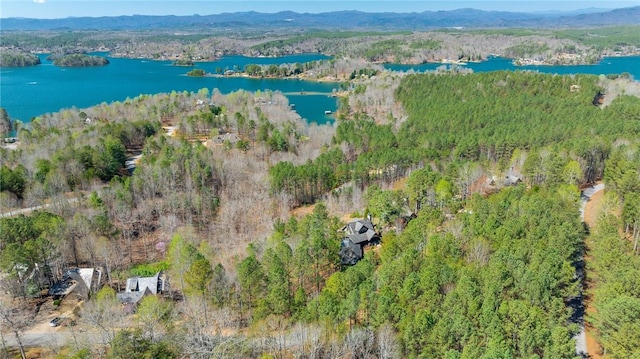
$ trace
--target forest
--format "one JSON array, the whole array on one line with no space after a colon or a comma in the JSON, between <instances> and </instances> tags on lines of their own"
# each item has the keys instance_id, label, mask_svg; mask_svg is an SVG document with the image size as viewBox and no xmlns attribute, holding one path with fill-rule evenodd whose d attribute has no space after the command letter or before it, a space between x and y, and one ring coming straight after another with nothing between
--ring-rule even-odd
<instances>
[{"instance_id":1,"label":"forest","mask_svg":"<svg viewBox=\"0 0 640 359\"><path fill-rule=\"evenodd\" d=\"M575 334L580 330L571 303L586 293L596 309L585 316L607 358L638 357L639 305L638 246L640 215L639 98L611 90L626 80L586 75L553 75L519 71L475 73L453 70L422 74L396 73L363 67L352 71L334 125L308 125L291 109L285 96L275 91L220 93L217 89L149 95L85 109L69 109L35 118L29 125L14 123L21 144L16 149L0 148L0 205L4 213L34 207L38 209L0 218L0 269L5 273L1 289L14 299L2 303L0 315L6 338L22 338L36 319L28 307L49 286L28 274L35 268L43 268L53 280L60 280L66 267L103 267L106 283L85 302L70 326L97 332L94 346L79 341L50 347L52 358L128 358L131 351L152 358L370 358L576 358ZM383 237L379 245L365 248L364 258L353 266L341 266L338 254L346 221L370 216ZM125 313L116 297L131 276L150 276L161 269L169 275L171 286L167 295L144 297L133 315ZM579 214L581 190L604 180L607 200L594 231L584 225ZM420 46L437 49L439 43L435 39L422 41ZM576 274L586 257L587 281ZM3 352L20 358L22 344ZM396 42L380 42L377 49L390 49ZM593 100L605 92L606 105ZM133 171L124 165L137 156Z\"/></svg>"}]
</instances>

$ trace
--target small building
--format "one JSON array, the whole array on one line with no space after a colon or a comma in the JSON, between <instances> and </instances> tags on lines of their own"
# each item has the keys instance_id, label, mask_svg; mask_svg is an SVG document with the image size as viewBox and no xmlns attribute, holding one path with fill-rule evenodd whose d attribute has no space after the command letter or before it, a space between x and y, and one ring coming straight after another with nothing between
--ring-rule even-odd
<instances>
[{"instance_id":1,"label":"small building","mask_svg":"<svg viewBox=\"0 0 640 359\"><path fill-rule=\"evenodd\" d=\"M128 311L133 311L142 298L146 295L155 295L163 293L167 290L167 282L166 278L162 272L158 272L153 277L138 277L128 278L125 290L124 292L117 293L117 297L124 305L128 307Z\"/></svg>"},{"instance_id":2,"label":"small building","mask_svg":"<svg viewBox=\"0 0 640 359\"><path fill-rule=\"evenodd\" d=\"M364 247L371 244L375 244L380 242L380 235L376 231L374 226L370 219L357 219L347 224L343 229L346 235L341 242L341 247L339 252L341 263L344 265L353 265L363 258L364 252Z\"/></svg>"}]
</instances>

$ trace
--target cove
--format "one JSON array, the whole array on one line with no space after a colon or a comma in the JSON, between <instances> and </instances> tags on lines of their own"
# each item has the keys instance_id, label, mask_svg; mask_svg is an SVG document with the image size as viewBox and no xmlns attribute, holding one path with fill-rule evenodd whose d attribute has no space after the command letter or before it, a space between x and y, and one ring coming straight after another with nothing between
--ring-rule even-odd
<instances>
[{"instance_id":1,"label":"cove","mask_svg":"<svg viewBox=\"0 0 640 359\"><path fill-rule=\"evenodd\" d=\"M309 122L325 123L332 120L331 116L325 115L325 111L335 111L337 102L335 98L330 97L332 91L338 87L338 83L325 83L292 79L255 79L243 77L189 77L185 74L195 67L173 66L170 61L112 58L103 53L99 55L108 57L110 64L102 67L78 68L62 68L53 65L51 61L46 60L47 55L40 55L41 65L23 68L4 68L0 70L0 107L4 107L12 119L28 123L33 117L71 107L82 108L90 107L104 102L108 103L133 98L142 94L154 94L175 91L186 91L195 92L203 88L211 90L217 88L223 93L228 93L242 89L249 91L277 90L283 92L295 106L298 113ZM263 65L293 63L302 63L331 58L320 54L303 54L274 58L252 58L240 56L226 57L214 62L196 63L195 68L201 68L210 73L215 73L217 68L226 69L240 68L253 63Z\"/></svg>"}]
</instances>

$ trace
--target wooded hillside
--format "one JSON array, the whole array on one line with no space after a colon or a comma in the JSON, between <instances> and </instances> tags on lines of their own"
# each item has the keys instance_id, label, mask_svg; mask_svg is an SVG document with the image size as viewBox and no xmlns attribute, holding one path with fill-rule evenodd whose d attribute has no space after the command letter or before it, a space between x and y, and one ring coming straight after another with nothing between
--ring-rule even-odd
<instances>
[{"instance_id":1,"label":"wooded hillside","mask_svg":"<svg viewBox=\"0 0 640 359\"><path fill-rule=\"evenodd\" d=\"M590 76L561 76L524 72L460 73L452 72L428 74L382 74L355 81L340 107L336 126L307 126L289 107L285 96L273 92L221 94L218 90L143 96L117 103L41 116L28 127L18 126L20 145L16 150L2 149L0 174L3 209L43 206L39 212L0 219L2 230L0 265L7 274L2 287L17 298L37 295L45 286L26 274L37 265L58 276L69 265L104 267L109 284L87 304L78 322L99 332L105 340L99 346L58 348L69 355L127 358L124 348L164 357L285 357L296 355L315 357L574 358L577 327L571 302L580 295L582 284L576 270L585 253L585 231L578 212L581 187L603 179L614 194L612 213L592 249L601 292L596 295L597 314L592 317L607 351L618 358L635 354L630 334L639 322L632 305L639 299L632 273L638 240L638 142L640 99L619 95L605 107L593 99L612 80ZM144 298L135 321L124 314L114 294L129 275L151 276L162 268L171 277L171 298ZM340 266L341 229L348 217L370 216L382 234L382 244L365 248L364 258L353 266ZM402 107L382 113L391 92ZM289 210L308 204L314 207L297 216ZM132 172L125 170L125 162L140 154ZM623 326L611 325L626 314Z\"/></svg>"}]
</instances>

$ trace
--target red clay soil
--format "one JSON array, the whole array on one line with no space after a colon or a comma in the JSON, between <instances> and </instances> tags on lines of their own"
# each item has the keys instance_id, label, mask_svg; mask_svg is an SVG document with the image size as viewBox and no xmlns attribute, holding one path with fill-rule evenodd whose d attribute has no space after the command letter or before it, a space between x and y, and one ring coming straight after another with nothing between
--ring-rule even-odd
<instances>
[{"instance_id":1,"label":"red clay soil","mask_svg":"<svg viewBox=\"0 0 640 359\"><path fill-rule=\"evenodd\" d=\"M590 359L601 359L603 356L599 353L602 353L602 347L599 345L594 337L594 329L589 325L585 326L586 334L586 338L587 350ZM586 311L589 312L589 307Z\"/></svg>"}]
</instances>

